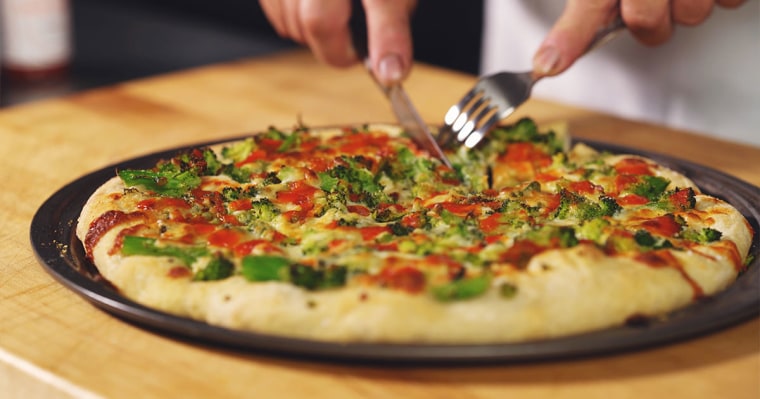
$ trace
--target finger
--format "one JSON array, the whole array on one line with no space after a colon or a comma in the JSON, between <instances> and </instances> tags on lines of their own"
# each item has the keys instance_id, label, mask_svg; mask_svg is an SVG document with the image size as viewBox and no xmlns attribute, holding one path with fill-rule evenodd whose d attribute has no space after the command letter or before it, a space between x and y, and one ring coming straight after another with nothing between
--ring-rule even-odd
<instances>
[{"instance_id":1,"label":"finger","mask_svg":"<svg viewBox=\"0 0 760 399\"><path fill-rule=\"evenodd\" d=\"M358 58L352 46L349 24L351 13L350 0L305 0L300 3L299 13L301 20L305 43L310 47L317 59L330 65L342 67L351 65L357 62Z\"/></svg>"},{"instance_id":2,"label":"finger","mask_svg":"<svg viewBox=\"0 0 760 399\"><path fill-rule=\"evenodd\" d=\"M301 0L280 0L285 28L286 31L289 38L299 43L308 44L306 41L302 23L301 10Z\"/></svg>"},{"instance_id":3,"label":"finger","mask_svg":"<svg viewBox=\"0 0 760 399\"><path fill-rule=\"evenodd\" d=\"M691 26L698 25L708 18L712 11L714 3L714 0L671 0L671 17L674 23L684 25Z\"/></svg>"},{"instance_id":4,"label":"finger","mask_svg":"<svg viewBox=\"0 0 760 399\"><path fill-rule=\"evenodd\" d=\"M717 4L722 7L729 8L734 8L738 7L743 4L747 0L717 0L716 3Z\"/></svg>"},{"instance_id":5,"label":"finger","mask_svg":"<svg viewBox=\"0 0 760 399\"><path fill-rule=\"evenodd\" d=\"M617 0L568 0L561 15L540 46L533 60L534 72L539 76L546 76L559 74L568 68L581 56L587 51L596 32L602 27L608 24L616 11Z\"/></svg>"},{"instance_id":6,"label":"finger","mask_svg":"<svg viewBox=\"0 0 760 399\"><path fill-rule=\"evenodd\" d=\"M365 11L367 16L368 46L371 66L378 80L383 84L388 85L402 81L409 73L412 63L412 42L410 26L410 16L417 1L407 0L388 1L384 0L363 0Z\"/></svg>"},{"instance_id":7,"label":"finger","mask_svg":"<svg viewBox=\"0 0 760 399\"><path fill-rule=\"evenodd\" d=\"M669 0L625 0L621 2L621 15L628 29L638 41L644 44L652 46L660 44L668 40L672 34L673 28L671 17Z\"/></svg>"}]
</instances>

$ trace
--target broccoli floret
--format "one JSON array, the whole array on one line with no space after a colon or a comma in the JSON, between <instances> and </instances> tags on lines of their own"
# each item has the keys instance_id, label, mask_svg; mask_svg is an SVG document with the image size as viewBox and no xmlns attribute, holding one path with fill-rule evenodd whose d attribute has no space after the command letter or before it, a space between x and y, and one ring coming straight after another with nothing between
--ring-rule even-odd
<instances>
[{"instance_id":1,"label":"broccoli floret","mask_svg":"<svg viewBox=\"0 0 760 399\"><path fill-rule=\"evenodd\" d=\"M243 165L243 167L237 167L233 164L226 164L220 171L220 173L228 176L238 183L244 183L249 181L251 176L250 170L247 166L249 165Z\"/></svg>"},{"instance_id":2,"label":"broccoli floret","mask_svg":"<svg viewBox=\"0 0 760 399\"><path fill-rule=\"evenodd\" d=\"M413 231L414 231L414 227L406 226L398 222L394 223L392 223L387 226L390 228L392 234L396 236L405 236L409 234Z\"/></svg>"},{"instance_id":3,"label":"broccoli floret","mask_svg":"<svg viewBox=\"0 0 760 399\"><path fill-rule=\"evenodd\" d=\"M537 244L546 247L558 246L562 248L568 248L578 245L579 242L575 234L575 230L573 228L566 226L557 226L545 225L524 234L524 237Z\"/></svg>"},{"instance_id":4,"label":"broccoli floret","mask_svg":"<svg viewBox=\"0 0 760 399\"><path fill-rule=\"evenodd\" d=\"M346 208L347 202L347 198L345 193L341 191L334 191L336 192L331 192L326 195L327 205L331 208L342 210Z\"/></svg>"},{"instance_id":5,"label":"broccoli floret","mask_svg":"<svg viewBox=\"0 0 760 399\"><path fill-rule=\"evenodd\" d=\"M280 183L285 182L289 182L299 180L303 177L302 176L297 168L290 166L283 166L277 173L277 178Z\"/></svg>"},{"instance_id":6,"label":"broccoli floret","mask_svg":"<svg viewBox=\"0 0 760 399\"><path fill-rule=\"evenodd\" d=\"M189 170L183 171L178 167L171 163L162 163L157 169L141 170L122 170L117 173L127 187L136 186L141 186L158 194L173 197L180 197L187 192L201 185L201 179L196 170Z\"/></svg>"},{"instance_id":7,"label":"broccoli floret","mask_svg":"<svg viewBox=\"0 0 760 399\"><path fill-rule=\"evenodd\" d=\"M267 198L251 201L251 209L240 211L235 213L235 217L242 223L250 227L258 222L271 222L281 213L280 209Z\"/></svg>"},{"instance_id":8,"label":"broccoli floret","mask_svg":"<svg viewBox=\"0 0 760 399\"><path fill-rule=\"evenodd\" d=\"M541 190L541 184L537 181L531 181L527 186L520 191L520 194L523 195L533 192L540 192Z\"/></svg>"},{"instance_id":9,"label":"broccoli floret","mask_svg":"<svg viewBox=\"0 0 760 399\"><path fill-rule=\"evenodd\" d=\"M395 221L403 217L404 215L403 213L399 213L394 211L393 207L383 207L382 209L378 209L374 210L372 216L375 221L383 223L388 222Z\"/></svg>"},{"instance_id":10,"label":"broccoli floret","mask_svg":"<svg viewBox=\"0 0 760 399\"><path fill-rule=\"evenodd\" d=\"M239 187L224 187L222 190L222 196L224 200L224 201L229 202L237 200L241 198L242 189Z\"/></svg>"},{"instance_id":11,"label":"broccoli floret","mask_svg":"<svg viewBox=\"0 0 760 399\"><path fill-rule=\"evenodd\" d=\"M285 152L290 151L296 148L300 145L301 141L301 136L296 130L288 135L284 135L283 143L278 147L277 152Z\"/></svg>"},{"instance_id":12,"label":"broccoli floret","mask_svg":"<svg viewBox=\"0 0 760 399\"><path fill-rule=\"evenodd\" d=\"M176 258L186 266L190 267L198 258L209 255L206 247L184 247L165 245L159 245L156 239L143 237L131 236L124 236L122 243L121 254L125 256L139 255L148 256L167 256Z\"/></svg>"},{"instance_id":13,"label":"broccoli floret","mask_svg":"<svg viewBox=\"0 0 760 399\"><path fill-rule=\"evenodd\" d=\"M344 266L333 265L325 267L314 267L306 265L296 264L290 265L288 274L290 282L298 286L311 290L339 287L345 285L347 278L347 268Z\"/></svg>"},{"instance_id":14,"label":"broccoli floret","mask_svg":"<svg viewBox=\"0 0 760 399\"><path fill-rule=\"evenodd\" d=\"M696 230L690 229L685 230L681 233L681 237L684 239L697 242L703 244L712 242L720 240L722 237L722 232L712 228L707 227L700 230Z\"/></svg>"},{"instance_id":15,"label":"broccoli floret","mask_svg":"<svg viewBox=\"0 0 760 399\"><path fill-rule=\"evenodd\" d=\"M560 204L555 211L554 216L559 219L575 218L581 221L590 220L607 216L612 216L621 209L618 203L612 198L604 195L599 197L599 202L597 203L580 195L564 189L560 191Z\"/></svg>"},{"instance_id":16,"label":"broccoli floret","mask_svg":"<svg viewBox=\"0 0 760 399\"><path fill-rule=\"evenodd\" d=\"M267 185L278 184L282 183L281 179L278 176L276 172L269 172L265 177L262 183L262 185L267 186Z\"/></svg>"},{"instance_id":17,"label":"broccoli floret","mask_svg":"<svg viewBox=\"0 0 760 399\"><path fill-rule=\"evenodd\" d=\"M510 299L515 297L517 295L518 291L518 287L514 284L505 282L500 285L499 286L499 292L501 297L506 299Z\"/></svg>"},{"instance_id":18,"label":"broccoli floret","mask_svg":"<svg viewBox=\"0 0 760 399\"><path fill-rule=\"evenodd\" d=\"M493 139L504 142L529 142L534 141L539 135L538 129L534 121L528 118L522 118L514 124L510 126L498 127L492 130L489 135Z\"/></svg>"},{"instance_id":19,"label":"broccoli floret","mask_svg":"<svg viewBox=\"0 0 760 399\"><path fill-rule=\"evenodd\" d=\"M251 281L287 281L287 269L291 262L284 257L268 255L259 255L257 256L245 256L242 260L242 266L241 273L246 280Z\"/></svg>"},{"instance_id":20,"label":"broccoli floret","mask_svg":"<svg viewBox=\"0 0 760 399\"><path fill-rule=\"evenodd\" d=\"M221 256L217 255L211 259L207 265L202 269L197 271L193 276L193 280L198 281L209 281L220 280L231 276L234 270L234 266L232 262Z\"/></svg>"},{"instance_id":21,"label":"broccoli floret","mask_svg":"<svg viewBox=\"0 0 760 399\"><path fill-rule=\"evenodd\" d=\"M573 228L563 226L558 229L556 234L559 241L559 245L563 248L567 248L576 246L579 242L576 236Z\"/></svg>"},{"instance_id":22,"label":"broccoli floret","mask_svg":"<svg viewBox=\"0 0 760 399\"><path fill-rule=\"evenodd\" d=\"M229 202L241 199L250 198L256 197L258 193L258 189L254 186L250 186L245 189L241 187L223 187L221 194L225 202Z\"/></svg>"},{"instance_id":23,"label":"broccoli floret","mask_svg":"<svg viewBox=\"0 0 760 399\"><path fill-rule=\"evenodd\" d=\"M217 175L225 167L218 159L215 152L208 148L204 148L203 151L203 158L206 164L206 166L204 174L209 176L213 175Z\"/></svg>"},{"instance_id":24,"label":"broccoli floret","mask_svg":"<svg viewBox=\"0 0 760 399\"><path fill-rule=\"evenodd\" d=\"M599 197L600 202L599 203L600 208L601 216L612 216L621 210L622 208L617 202L614 198L604 195Z\"/></svg>"},{"instance_id":25,"label":"broccoli floret","mask_svg":"<svg viewBox=\"0 0 760 399\"><path fill-rule=\"evenodd\" d=\"M265 198L257 200L251 202L252 208L248 211L255 219L267 221L272 221L276 216L280 214L280 210L270 200Z\"/></svg>"},{"instance_id":26,"label":"broccoli floret","mask_svg":"<svg viewBox=\"0 0 760 399\"><path fill-rule=\"evenodd\" d=\"M551 131L544 133L539 132L537 126L533 120L529 118L522 118L512 126L498 127L489 132L490 145L495 153L503 153L506 143L515 142L532 142L541 144L546 150L549 155L563 151L564 145L563 143L557 136L555 132Z\"/></svg>"},{"instance_id":27,"label":"broccoli floret","mask_svg":"<svg viewBox=\"0 0 760 399\"><path fill-rule=\"evenodd\" d=\"M433 178L436 167L433 161L429 159L415 156L410 149L406 147L402 147L397 152L395 160L391 163L391 167L386 169L386 174L390 168L389 178L390 177L394 180L406 180L419 183L429 181Z\"/></svg>"},{"instance_id":28,"label":"broccoli floret","mask_svg":"<svg viewBox=\"0 0 760 399\"><path fill-rule=\"evenodd\" d=\"M610 225L610 222L605 219L601 218L597 218L586 221L582 223L577 232L581 237L597 242L599 242L602 237L603 231L604 233L604 228Z\"/></svg>"},{"instance_id":29,"label":"broccoli floret","mask_svg":"<svg viewBox=\"0 0 760 399\"><path fill-rule=\"evenodd\" d=\"M234 162L239 162L244 160L250 155L253 150L255 146L254 142L252 138L247 138L244 140L235 142L228 146L223 147L221 151L222 156Z\"/></svg>"},{"instance_id":30,"label":"broccoli floret","mask_svg":"<svg viewBox=\"0 0 760 399\"><path fill-rule=\"evenodd\" d=\"M288 136L282 131L273 126L269 126L268 130L256 137L266 138L268 139L279 140L285 140Z\"/></svg>"},{"instance_id":31,"label":"broccoli floret","mask_svg":"<svg viewBox=\"0 0 760 399\"><path fill-rule=\"evenodd\" d=\"M319 186L323 191L328 192L333 192L337 187L340 181L340 179L336 177L332 176L328 173L324 172L319 172L318 174L319 182Z\"/></svg>"},{"instance_id":32,"label":"broccoli floret","mask_svg":"<svg viewBox=\"0 0 760 399\"><path fill-rule=\"evenodd\" d=\"M668 240L663 238L654 236L646 230L638 230L634 235L634 239L636 243L640 246L647 248L654 249L671 248L673 247L672 243Z\"/></svg>"},{"instance_id":33,"label":"broccoli floret","mask_svg":"<svg viewBox=\"0 0 760 399\"><path fill-rule=\"evenodd\" d=\"M443 301L462 300L475 297L483 294L487 291L491 284L491 277L486 275L479 276L452 281L448 283L431 287L431 293L436 300Z\"/></svg>"},{"instance_id":34,"label":"broccoli floret","mask_svg":"<svg viewBox=\"0 0 760 399\"><path fill-rule=\"evenodd\" d=\"M311 290L337 287L345 285L349 271L345 266L335 265L314 267L291 262L284 257L261 255L263 256L245 256L242 261L242 274L248 281L288 281L295 285Z\"/></svg>"},{"instance_id":35,"label":"broccoli floret","mask_svg":"<svg viewBox=\"0 0 760 399\"><path fill-rule=\"evenodd\" d=\"M327 171L327 176L320 178L320 185L324 184L328 188L335 190L343 182L347 182L347 189L350 194L355 194L360 197L360 201L371 207L373 207L381 203L389 202L387 196L383 191L383 186L377 181L376 176L361 163L357 160L345 156L341 158L348 166L340 164ZM328 176L338 180L337 182L332 181Z\"/></svg>"},{"instance_id":36,"label":"broccoli floret","mask_svg":"<svg viewBox=\"0 0 760 399\"><path fill-rule=\"evenodd\" d=\"M652 201L658 200L663 194L670 183L670 180L662 177L656 176L643 175L639 183L630 188L630 191L635 194L646 198Z\"/></svg>"},{"instance_id":37,"label":"broccoli floret","mask_svg":"<svg viewBox=\"0 0 760 399\"><path fill-rule=\"evenodd\" d=\"M468 216L461 217L450 212L444 209L440 210L440 220L450 227L447 231L447 236L458 236L467 239L481 239L484 237L484 233L480 228L477 218Z\"/></svg>"}]
</instances>

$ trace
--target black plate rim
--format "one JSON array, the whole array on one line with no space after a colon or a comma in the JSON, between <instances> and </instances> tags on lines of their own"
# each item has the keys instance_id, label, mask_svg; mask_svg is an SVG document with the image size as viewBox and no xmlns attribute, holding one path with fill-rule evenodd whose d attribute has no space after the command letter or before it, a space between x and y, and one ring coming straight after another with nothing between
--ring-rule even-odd
<instances>
[{"instance_id":1,"label":"black plate rim","mask_svg":"<svg viewBox=\"0 0 760 399\"><path fill-rule=\"evenodd\" d=\"M554 339L517 343L475 344L454 345L446 344L344 343L327 342L232 330L169 314L146 307L122 296L105 281L92 274L94 267L82 258L82 251L77 249L78 241L74 235L74 222L84 202L97 187L113 176L117 169L148 167L157 160L200 145L211 145L237 139L232 138L184 146L157 152L112 164L81 177L60 188L39 207L31 222L30 238L36 257L45 270L59 282L101 310L144 328L201 344L231 348L237 350L331 361L368 362L387 362L399 364L472 364L541 361L611 354L657 346L705 335L757 317L760 312L760 239L755 235L750 252L755 258L747 270L726 291L669 314L666 320L652 320L640 326L626 326ZM635 154L651 158L688 176L707 192L729 201L747 217L755 231L760 231L760 189L749 183L714 169L670 156L592 140L582 142L599 150L625 154Z\"/></svg>"}]
</instances>

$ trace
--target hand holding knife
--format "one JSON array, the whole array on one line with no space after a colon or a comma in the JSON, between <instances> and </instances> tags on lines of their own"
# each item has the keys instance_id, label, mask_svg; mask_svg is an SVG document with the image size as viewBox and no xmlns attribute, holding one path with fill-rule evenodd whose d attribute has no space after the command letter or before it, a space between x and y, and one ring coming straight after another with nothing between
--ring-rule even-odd
<instances>
[{"instance_id":1,"label":"hand holding knife","mask_svg":"<svg viewBox=\"0 0 760 399\"><path fill-rule=\"evenodd\" d=\"M368 44L366 22L366 18L361 1L353 1L350 26L355 49L360 58L364 59L365 65L373 79L388 98L398 122L416 143L429 152L432 156L437 158L448 167L452 168L451 164L417 111L400 83L396 83L389 86L385 86L379 82L370 68L368 54Z\"/></svg>"}]
</instances>

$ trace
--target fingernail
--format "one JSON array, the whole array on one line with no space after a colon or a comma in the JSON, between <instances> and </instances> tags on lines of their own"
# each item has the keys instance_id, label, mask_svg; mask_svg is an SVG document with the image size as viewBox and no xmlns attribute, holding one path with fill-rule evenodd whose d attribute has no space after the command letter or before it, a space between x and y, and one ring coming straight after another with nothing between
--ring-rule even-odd
<instances>
[{"instance_id":1,"label":"fingernail","mask_svg":"<svg viewBox=\"0 0 760 399\"><path fill-rule=\"evenodd\" d=\"M534 59L534 70L541 74L547 75L552 73L558 65L560 56L559 52L556 47L552 46L546 46L541 49L538 53Z\"/></svg>"},{"instance_id":2,"label":"fingernail","mask_svg":"<svg viewBox=\"0 0 760 399\"><path fill-rule=\"evenodd\" d=\"M385 84L395 83L401 81L403 77L403 71L401 57L397 54L389 54L380 59L378 66L378 79Z\"/></svg>"}]
</instances>

